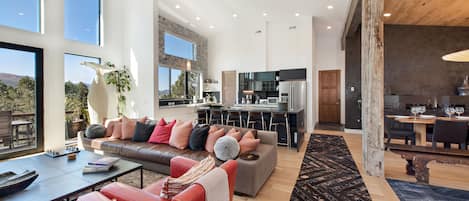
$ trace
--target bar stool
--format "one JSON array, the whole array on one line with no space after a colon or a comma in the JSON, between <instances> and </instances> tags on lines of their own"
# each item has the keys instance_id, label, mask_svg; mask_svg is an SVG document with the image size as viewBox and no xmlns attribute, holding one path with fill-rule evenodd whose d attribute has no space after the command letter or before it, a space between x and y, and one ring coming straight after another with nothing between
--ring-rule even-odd
<instances>
[{"instance_id":1,"label":"bar stool","mask_svg":"<svg viewBox=\"0 0 469 201\"><path fill-rule=\"evenodd\" d=\"M280 145L285 145L289 147L287 148L291 148L291 137L289 125L288 114L287 112L271 112L271 116L269 126L269 130L272 131L277 131L278 133L278 126L280 126L280 125L285 127L287 136L287 143L277 143ZM275 129L272 129L272 127L275 127ZM277 122L276 120L281 120ZM284 120L286 122L281 122Z\"/></svg>"},{"instance_id":2,"label":"bar stool","mask_svg":"<svg viewBox=\"0 0 469 201\"><path fill-rule=\"evenodd\" d=\"M224 120L223 117L223 111L220 109L212 109L210 112L209 124L214 124L215 121L215 124L219 124L223 125Z\"/></svg>"},{"instance_id":3,"label":"bar stool","mask_svg":"<svg viewBox=\"0 0 469 201\"><path fill-rule=\"evenodd\" d=\"M261 123L262 130L265 130L265 123L264 119L263 112L248 112L248 116L246 124L246 126L248 129L251 125L251 128L255 129L255 125L257 124L260 119Z\"/></svg>"},{"instance_id":4,"label":"bar stool","mask_svg":"<svg viewBox=\"0 0 469 201\"><path fill-rule=\"evenodd\" d=\"M226 121L226 125L228 125L232 124L232 126L236 126L236 123L238 123L239 127L243 127L242 116L241 111L229 110L228 109Z\"/></svg>"},{"instance_id":5,"label":"bar stool","mask_svg":"<svg viewBox=\"0 0 469 201\"><path fill-rule=\"evenodd\" d=\"M203 109L199 110L197 110L197 123L200 124L208 124L209 120L208 122L208 114L207 110Z\"/></svg>"}]
</instances>

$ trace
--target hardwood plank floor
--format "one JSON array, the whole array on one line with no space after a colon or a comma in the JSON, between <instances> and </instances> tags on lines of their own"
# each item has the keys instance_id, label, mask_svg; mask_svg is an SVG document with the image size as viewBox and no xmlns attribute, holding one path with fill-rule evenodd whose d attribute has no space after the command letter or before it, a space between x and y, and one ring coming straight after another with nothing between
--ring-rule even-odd
<instances>
[{"instance_id":1,"label":"hardwood plank floor","mask_svg":"<svg viewBox=\"0 0 469 201\"><path fill-rule=\"evenodd\" d=\"M272 175L255 198L243 196L235 196L235 201L285 201L289 200L299 172L301 164L306 148L307 142L309 142L309 135L305 135L305 142L298 153L296 150L289 150L284 147L279 147L278 152L278 163L276 168ZM338 135L343 136L358 167L370 194L373 200L384 201L395 201L399 200L385 179L386 178L373 177L366 175L362 167L362 154L361 135L357 134L349 134L339 131L315 130L314 133L319 134ZM467 171L468 166L458 165L452 165L438 164L434 162L429 164L430 172L430 184L433 185L460 189L469 191L469 171ZM415 178L405 174L405 166L406 162L398 155L388 151L385 154L385 177L408 181L415 182Z\"/></svg>"}]
</instances>

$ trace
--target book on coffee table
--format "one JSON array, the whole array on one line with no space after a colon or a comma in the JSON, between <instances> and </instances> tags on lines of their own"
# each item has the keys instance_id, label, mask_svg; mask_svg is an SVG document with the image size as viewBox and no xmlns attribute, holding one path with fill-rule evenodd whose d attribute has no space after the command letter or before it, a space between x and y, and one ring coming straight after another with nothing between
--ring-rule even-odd
<instances>
[{"instance_id":1,"label":"book on coffee table","mask_svg":"<svg viewBox=\"0 0 469 201\"><path fill-rule=\"evenodd\" d=\"M119 160L119 158L115 157L106 157L102 158L92 162L88 162L88 163L83 169L83 174L96 173L102 172L106 172L110 170L114 164L118 162Z\"/></svg>"}]
</instances>

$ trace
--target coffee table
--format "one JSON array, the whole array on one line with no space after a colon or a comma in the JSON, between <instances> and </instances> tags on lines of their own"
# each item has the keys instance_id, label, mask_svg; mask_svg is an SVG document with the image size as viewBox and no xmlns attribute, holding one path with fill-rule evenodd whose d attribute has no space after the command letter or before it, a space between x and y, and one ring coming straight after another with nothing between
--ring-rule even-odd
<instances>
[{"instance_id":1,"label":"coffee table","mask_svg":"<svg viewBox=\"0 0 469 201\"><path fill-rule=\"evenodd\" d=\"M137 163L121 159L115 164L109 172L86 174L82 174L82 169L88 162L96 160L104 156L87 151L82 151L77 154L76 160L69 161L66 156L62 157L52 158L43 154L37 155L29 157L11 160L0 163L0 172L13 171L17 173L21 173L25 170L34 170L40 175L31 185L24 190L5 197L0 197L0 200L11 200L16 201L33 200L37 201L44 200L63 200L68 198L77 193L90 189L94 190L94 188L106 182L115 180L119 177L134 171L140 170L140 181L141 189L143 186L143 166Z\"/></svg>"}]
</instances>

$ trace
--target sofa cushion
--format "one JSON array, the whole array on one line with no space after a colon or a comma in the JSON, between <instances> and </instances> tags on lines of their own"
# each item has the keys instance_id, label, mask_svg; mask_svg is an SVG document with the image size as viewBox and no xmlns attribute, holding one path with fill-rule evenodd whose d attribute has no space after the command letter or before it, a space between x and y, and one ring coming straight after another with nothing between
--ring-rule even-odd
<instances>
[{"instance_id":1,"label":"sofa cushion","mask_svg":"<svg viewBox=\"0 0 469 201\"><path fill-rule=\"evenodd\" d=\"M122 120L121 118L115 118L113 119L107 119L104 123L104 125L106 129L106 137L110 137L111 136L113 132L114 126L116 124Z\"/></svg>"},{"instance_id":2,"label":"sofa cushion","mask_svg":"<svg viewBox=\"0 0 469 201\"><path fill-rule=\"evenodd\" d=\"M170 124L166 124L166 121L162 118L158 124L154 129L148 141L148 142L153 143L169 144L169 140L171 135L172 129L176 122L174 119Z\"/></svg>"},{"instance_id":3,"label":"sofa cushion","mask_svg":"<svg viewBox=\"0 0 469 201\"><path fill-rule=\"evenodd\" d=\"M187 148L189 144L189 140L192 130L192 121L177 121L177 122L172 129L170 138L169 143L170 145L179 149L183 149Z\"/></svg>"},{"instance_id":4,"label":"sofa cushion","mask_svg":"<svg viewBox=\"0 0 469 201\"><path fill-rule=\"evenodd\" d=\"M250 131L248 131L242 138L239 142L240 148L240 155L243 154L256 150L260 142L260 139L255 139L253 133Z\"/></svg>"},{"instance_id":5,"label":"sofa cushion","mask_svg":"<svg viewBox=\"0 0 469 201\"><path fill-rule=\"evenodd\" d=\"M87 138L93 138L91 139L97 138L101 138L105 136L106 134L106 129L103 125L99 124L92 124L86 129L85 134Z\"/></svg>"},{"instance_id":6,"label":"sofa cushion","mask_svg":"<svg viewBox=\"0 0 469 201\"><path fill-rule=\"evenodd\" d=\"M137 121L137 120L135 119L130 119L125 116L122 119L122 134L121 139L123 140L132 139L132 138L134 134ZM146 116L138 120L138 122L143 123L145 123L147 118Z\"/></svg>"},{"instance_id":7,"label":"sofa cushion","mask_svg":"<svg viewBox=\"0 0 469 201\"><path fill-rule=\"evenodd\" d=\"M120 139L122 136L122 122L116 122L113 126L113 131L111 137L111 138L116 139Z\"/></svg>"},{"instance_id":8,"label":"sofa cushion","mask_svg":"<svg viewBox=\"0 0 469 201\"><path fill-rule=\"evenodd\" d=\"M153 124L148 124L137 122L136 125L133 138L132 137L132 141L137 142L147 142L151 135L155 127L155 125Z\"/></svg>"},{"instance_id":9,"label":"sofa cushion","mask_svg":"<svg viewBox=\"0 0 469 201\"><path fill-rule=\"evenodd\" d=\"M205 146L205 150L211 153L213 153L214 149L214 146L217 140L225 135L224 129L219 129L216 131L211 133L209 132L206 142Z\"/></svg>"},{"instance_id":10,"label":"sofa cushion","mask_svg":"<svg viewBox=\"0 0 469 201\"><path fill-rule=\"evenodd\" d=\"M205 150L205 146L207 139L209 128L209 126L203 126L201 127L197 127L193 128L189 139L189 148L192 150L197 151L201 151Z\"/></svg>"},{"instance_id":11,"label":"sofa cushion","mask_svg":"<svg viewBox=\"0 0 469 201\"><path fill-rule=\"evenodd\" d=\"M235 159L238 156L240 149L238 142L234 137L230 136L226 136L219 138L216 142L214 147L214 151L217 159L221 160L222 161L226 161L231 159Z\"/></svg>"}]
</instances>

